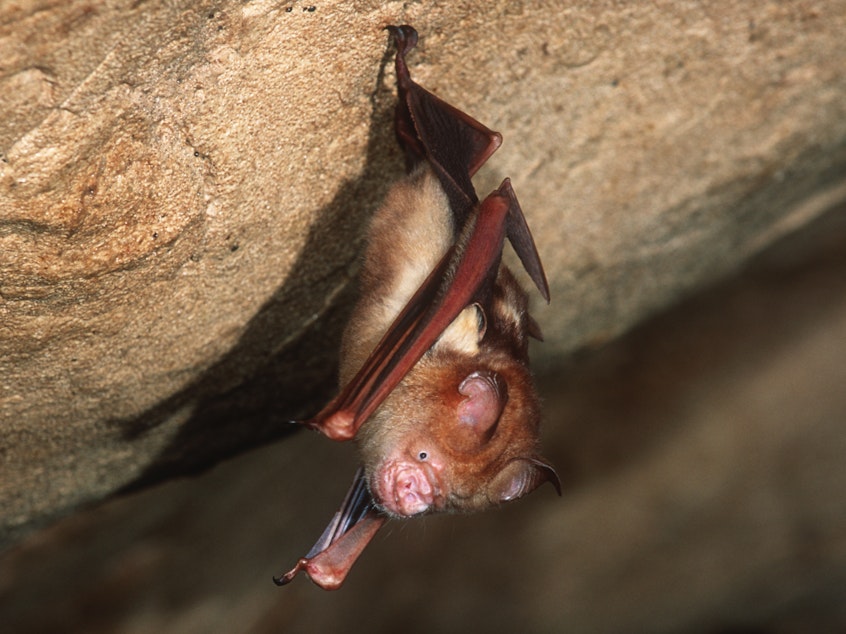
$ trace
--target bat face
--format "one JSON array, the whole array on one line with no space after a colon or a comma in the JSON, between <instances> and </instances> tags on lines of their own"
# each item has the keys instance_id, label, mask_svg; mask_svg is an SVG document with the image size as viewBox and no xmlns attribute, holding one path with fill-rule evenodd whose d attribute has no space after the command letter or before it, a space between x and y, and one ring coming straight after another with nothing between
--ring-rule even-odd
<instances>
[{"instance_id":1,"label":"bat face","mask_svg":"<svg viewBox=\"0 0 846 634\"><path fill-rule=\"evenodd\" d=\"M482 510L520 497L549 481L561 492L556 471L538 456L539 405L528 367L528 336L540 337L539 329L529 314L527 294L500 260L506 237L537 288L548 302L549 290L537 250L509 180L480 202L470 179L501 143L500 135L412 82L404 57L417 43L417 32L409 26L388 27L397 46L396 67L399 98L395 120L397 138L405 152L409 175L393 187L372 220L360 278L360 296L344 334L340 359L342 392L306 424L335 440L356 440L363 463L343 504L309 554L276 582L286 584L302 569L324 589L338 588L357 557L387 517L405 518L432 512Z\"/></svg>"},{"instance_id":2,"label":"bat face","mask_svg":"<svg viewBox=\"0 0 846 634\"><path fill-rule=\"evenodd\" d=\"M536 427L539 416L534 395L521 393L526 376L512 376L486 368L456 375L456 369L463 369L447 358L432 360L407 378L360 432L360 446L369 488L376 503L391 516L408 517L427 512L480 510L521 496L534 481L537 464L522 458L534 456L536 441L530 427ZM422 396L430 405L410 409L407 404L419 402Z\"/></svg>"}]
</instances>

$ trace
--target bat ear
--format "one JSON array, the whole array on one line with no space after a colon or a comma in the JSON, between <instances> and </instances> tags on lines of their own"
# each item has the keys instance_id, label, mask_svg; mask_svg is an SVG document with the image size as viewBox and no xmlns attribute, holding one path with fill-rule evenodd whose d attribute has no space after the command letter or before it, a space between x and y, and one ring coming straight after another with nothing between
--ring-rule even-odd
<instances>
[{"instance_id":1,"label":"bat ear","mask_svg":"<svg viewBox=\"0 0 846 634\"><path fill-rule=\"evenodd\" d=\"M457 406L458 433L449 435L454 438L455 449L463 451L473 451L489 440L495 429L508 398L506 384L495 372L487 370L474 371L464 379L457 391L466 398Z\"/></svg>"},{"instance_id":2,"label":"bat ear","mask_svg":"<svg viewBox=\"0 0 846 634\"><path fill-rule=\"evenodd\" d=\"M517 458L510 461L489 485L488 498L495 503L503 503L522 497L546 482L552 483L560 497L561 487L559 478L554 468L547 462L539 458Z\"/></svg>"}]
</instances>

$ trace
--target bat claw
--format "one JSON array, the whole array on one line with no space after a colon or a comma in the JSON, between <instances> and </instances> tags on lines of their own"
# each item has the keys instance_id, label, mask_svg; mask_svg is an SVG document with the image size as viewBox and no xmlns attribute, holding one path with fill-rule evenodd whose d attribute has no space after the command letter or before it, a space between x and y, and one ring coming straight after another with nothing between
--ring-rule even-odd
<instances>
[{"instance_id":1,"label":"bat claw","mask_svg":"<svg viewBox=\"0 0 846 634\"><path fill-rule=\"evenodd\" d=\"M293 568L285 574L278 576L273 576L273 582L280 587L288 584L295 578L300 571L306 569L310 561L309 559L301 558Z\"/></svg>"}]
</instances>

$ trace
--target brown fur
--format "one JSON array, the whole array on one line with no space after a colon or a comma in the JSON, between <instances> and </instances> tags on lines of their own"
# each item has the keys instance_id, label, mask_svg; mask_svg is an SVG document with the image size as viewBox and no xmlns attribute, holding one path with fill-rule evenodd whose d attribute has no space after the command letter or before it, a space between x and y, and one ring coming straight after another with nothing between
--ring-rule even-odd
<instances>
[{"instance_id":1,"label":"brown fur","mask_svg":"<svg viewBox=\"0 0 846 634\"><path fill-rule=\"evenodd\" d=\"M423 166L391 188L382 205L373 218L369 231L368 244L360 277L360 297L345 331L341 350L340 381L342 385L348 383L365 361L393 320L453 242L454 230L447 200L437 179L428 167Z\"/></svg>"}]
</instances>

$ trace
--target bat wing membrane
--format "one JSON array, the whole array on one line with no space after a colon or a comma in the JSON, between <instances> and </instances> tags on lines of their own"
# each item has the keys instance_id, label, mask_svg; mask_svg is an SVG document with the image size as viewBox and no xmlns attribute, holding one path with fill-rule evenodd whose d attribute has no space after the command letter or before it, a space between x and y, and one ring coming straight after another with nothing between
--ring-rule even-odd
<instances>
[{"instance_id":1,"label":"bat wing membrane","mask_svg":"<svg viewBox=\"0 0 846 634\"><path fill-rule=\"evenodd\" d=\"M340 508L335 514L321 536L306 556L300 559L294 567L286 573L274 578L274 582L281 586L291 582L300 571L305 571L316 584L325 589L332 590L340 587L357 558L386 520L385 516L378 513L366 485L363 468L359 468L351 486Z\"/></svg>"}]
</instances>

